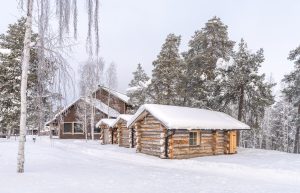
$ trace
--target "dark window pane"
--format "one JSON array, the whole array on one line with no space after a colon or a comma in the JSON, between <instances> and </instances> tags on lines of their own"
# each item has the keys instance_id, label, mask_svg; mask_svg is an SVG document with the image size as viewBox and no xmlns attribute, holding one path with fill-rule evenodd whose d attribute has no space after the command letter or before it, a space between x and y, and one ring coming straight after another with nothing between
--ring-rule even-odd
<instances>
[{"instance_id":1,"label":"dark window pane","mask_svg":"<svg viewBox=\"0 0 300 193\"><path fill-rule=\"evenodd\" d=\"M72 123L64 123L64 133L72 133Z\"/></svg>"},{"instance_id":2,"label":"dark window pane","mask_svg":"<svg viewBox=\"0 0 300 193\"><path fill-rule=\"evenodd\" d=\"M83 124L79 123L74 123L74 133L83 133Z\"/></svg>"},{"instance_id":3,"label":"dark window pane","mask_svg":"<svg viewBox=\"0 0 300 193\"><path fill-rule=\"evenodd\" d=\"M94 129L94 133L100 133L100 128L99 127L95 127Z\"/></svg>"}]
</instances>

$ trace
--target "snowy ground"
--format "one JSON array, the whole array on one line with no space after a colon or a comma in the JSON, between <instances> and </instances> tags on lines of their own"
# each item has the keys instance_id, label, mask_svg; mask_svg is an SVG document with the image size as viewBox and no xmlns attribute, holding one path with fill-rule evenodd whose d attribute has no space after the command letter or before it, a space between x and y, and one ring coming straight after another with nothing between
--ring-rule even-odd
<instances>
[{"instance_id":1,"label":"snowy ground","mask_svg":"<svg viewBox=\"0 0 300 193\"><path fill-rule=\"evenodd\" d=\"M0 139L0 193L101 193L111 192L116 193L145 193L164 192L173 193L177 192L196 193L262 193L300 193L300 155L289 154L271 151L248 149L240 149L239 154L227 156L214 156L182 160L165 160L150 156L136 153L134 149L119 148L115 145L101 145L96 142L79 140L60 140L56 139L51 143L47 138L39 138L35 144L30 139L26 144L26 166L24 174L16 174L17 141L12 140Z\"/></svg>"}]
</instances>

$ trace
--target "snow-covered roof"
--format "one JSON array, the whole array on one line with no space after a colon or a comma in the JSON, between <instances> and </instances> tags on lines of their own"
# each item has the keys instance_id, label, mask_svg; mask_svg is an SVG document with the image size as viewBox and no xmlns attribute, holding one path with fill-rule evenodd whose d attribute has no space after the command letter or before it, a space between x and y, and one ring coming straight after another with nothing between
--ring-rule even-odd
<instances>
[{"instance_id":1,"label":"snow-covered roof","mask_svg":"<svg viewBox=\"0 0 300 193\"><path fill-rule=\"evenodd\" d=\"M113 125L113 126L117 126L115 125L118 124L119 121L122 120L126 121L126 124L133 116L134 115L126 114L120 114L115 121Z\"/></svg>"},{"instance_id":2,"label":"snow-covered roof","mask_svg":"<svg viewBox=\"0 0 300 193\"><path fill-rule=\"evenodd\" d=\"M59 116L65 112L76 103L83 98L79 98L75 100L65 107L60 111L56 114L55 113L54 118L45 123L46 127L47 126L52 122L56 120Z\"/></svg>"},{"instance_id":3,"label":"snow-covered roof","mask_svg":"<svg viewBox=\"0 0 300 193\"><path fill-rule=\"evenodd\" d=\"M146 104L141 106L131 119L127 123L127 127L131 127L135 122L142 119L148 112L157 119L168 129L240 129L238 130L247 129L251 128L249 126L226 114L221 112L214 111L203 109L185 107L164 105L152 104Z\"/></svg>"},{"instance_id":4,"label":"snow-covered roof","mask_svg":"<svg viewBox=\"0 0 300 193\"><path fill-rule=\"evenodd\" d=\"M117 117L121 114L120 113L107 105L101 101L97 99L93 98L93 99L86 98L82 99L89 104L93 106L102 112L110 116L111 117Z\"/></svg>"},{"instance_id":5,"label":"snow-covered roof","mask_svg":"<svg viewBox=\"0 0 300 193\"><path fill-rule=\"evenodd\" d=\"M76 103L80 101L81 100L89 104L90 105L92 105L97 109L105 114L110 116L113 117L118 117L120 113L112 108L107 106L107 105L99 100L94 98L92 99L82 97L74 101L68 105L54 116L54 118L49 121L45 123L46 126L50 124L52 122L59 118L59 116L65 112Z\"/></svg>"},{"instance_id":6,"label":"snow-covered roof","mask_svg":"<svg viewBox=\"0 0 300 193\"><path fill-rule=\"evenodd\" d=\"M104 118L105 119L101 119L97 124L96 122L96 127L99 127L101 125L107 125L109 127L113 127L114 122L115 124L116 119L112 119Z\"/></svg>"},{"instance_id":7,"label":"snow-covered roof","mask_svg":"<svg viewBox=\"0 0 300 193\"><path fill-rule=\"evenodd\" d=\"M129 99L131 99L126 95L122 93L112 89L110 89L106 87L102 86L101 88L113 95L122 100L123 102L128 103L129 103Z\"/></svg>"}]
</instances>

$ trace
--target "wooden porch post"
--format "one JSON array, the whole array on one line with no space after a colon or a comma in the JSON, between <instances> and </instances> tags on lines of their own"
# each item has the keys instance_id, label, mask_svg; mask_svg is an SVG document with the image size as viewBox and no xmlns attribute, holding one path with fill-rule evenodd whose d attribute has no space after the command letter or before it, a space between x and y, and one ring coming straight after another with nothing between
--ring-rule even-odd
<instances>
[{"instance_id":1,"label":"wooden porch post","mask_svg":"<svg viewBox=\"0 0 300 193\"><path fill-rule=\"evenodd\" d=\"M137 135L136 142L136 152L141 152L141 147L142 149L141 144L141 140L142 134L140 130L140 124L138 121L136 124L135 122L135 127Z\"/></svg>"}]
</instances>

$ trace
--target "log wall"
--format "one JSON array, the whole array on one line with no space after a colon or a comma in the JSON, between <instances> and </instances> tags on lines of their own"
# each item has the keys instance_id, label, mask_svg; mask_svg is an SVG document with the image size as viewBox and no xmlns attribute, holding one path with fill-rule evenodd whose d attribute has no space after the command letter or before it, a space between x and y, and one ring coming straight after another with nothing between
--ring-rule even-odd
<instances>
[{"instance_id":1,"label":"log wall","mask_svg":"<svg viewBox=\"0 0 300 193\"><path fill-rule=\"evenodd\" d=\"M169 150L168 154L169 158L179 159L186 158L197 157L211 155L217 155L224 154L225 150L224 131L220 130L192 130L197 132L198 138L197 145L189 145L189 132L191 131L185 130L176 130L174 135L169 139Z\"/></svg>"},{"instance_id":2,"label":"log wall","mask_svg":"<svg viewBox=\"0 0 300 193\"><path fill-rule=\"evenodd\" d=\"M164 152L163 148L161 148L164 144L163 139L164 141L164 137L162 134L166 132L166 129L162 127L162 126L159 121L154 118L153 116L149 115L147 115L144 119L138 122L136 127L137 139L137 152L139 152L160 157L164 154Z\"/></svg>"},{"instance_id":3,"label":"log wall","mask_svg":"<svg viewBox=\"0 0 300 193\"><path fill-rule=\"evenodd\" d=\"M100 128L101 132L100 133L100 143L103 144L117 144L118 142L118 138L117 129L115 128L109 128L105 125L101 125Z\"/></svg>"},{"instance_id":4,"label":"log wall","mask_svg":"<svg viewBox=\"0 0 300 193\"><path fill-rule=\"evenodd\" d=\"M119 146L121 147L125 147L129 148L130 146L130 137L129 130L126 125L126 122L125 121L121 121L119 125L118 124L119 140Z\"/></svg>"},{"instance_id":5,"label":"log wall","mask_svg":"<svg viewBox=\"0 0 300 193\"><path fill-rule=\"evenodd\" d=\"M145 153L145 154L157 156L161 158L166 158L165 146L166 142L166 137L169 136L167 144L167 157L171 159L181 159L204 156L236 153L236 145L234 140L236 139L235 131L216 130L168 130L156 119L149 114L135 124L136 135L137 137L136 142L136 146L137 152ZM197 132L197 145L190 145L189 140L189 132ZM175 134L171 133L175 131Z\"/></svg>"}]
</instances>

